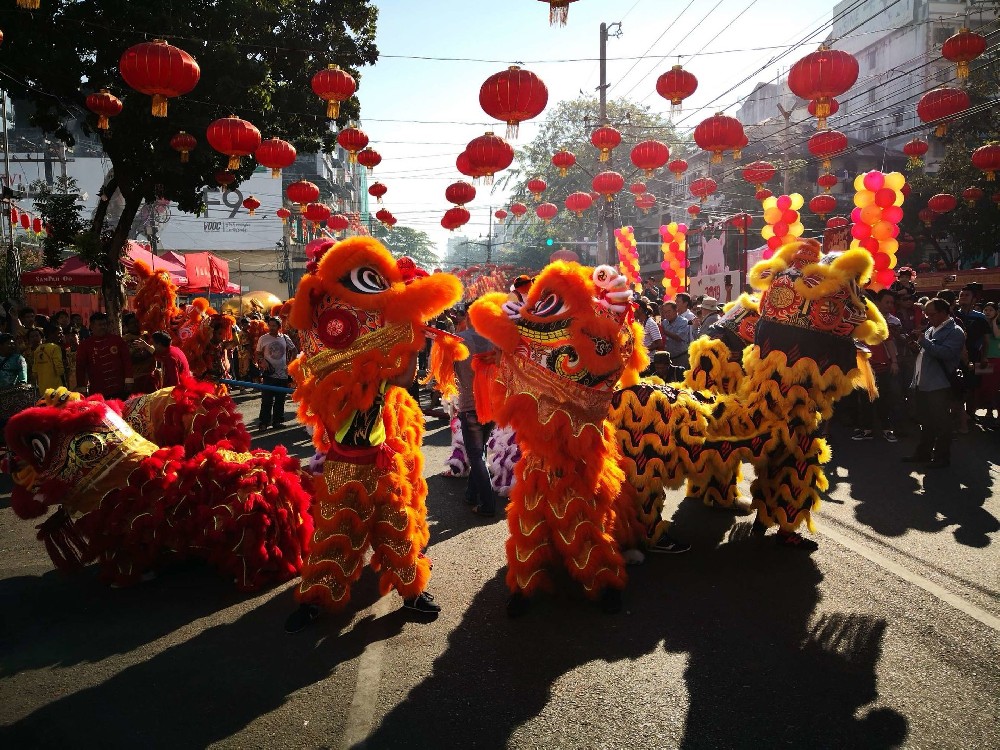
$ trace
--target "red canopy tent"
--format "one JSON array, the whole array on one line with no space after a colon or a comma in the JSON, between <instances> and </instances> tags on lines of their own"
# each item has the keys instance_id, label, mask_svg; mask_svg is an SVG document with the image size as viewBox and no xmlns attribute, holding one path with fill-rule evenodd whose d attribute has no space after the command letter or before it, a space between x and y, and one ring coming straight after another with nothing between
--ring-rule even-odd
<instances>
[{"instance_id":1,"label":"red canopy tent","mask_svg":"<svg viewBox=\"0 0 1000 750\"><path fill-rule=\"evenodd\" d=\"M73 256L56 269L45 267L30 271L24 272L19 276L23 286L56 286L97 287L101 286L102 276L100 272L89 268L86 263L77 256Z\"/></svg>"},{"instance_id":2,"label":"red canopy tent","mask_svg":"<svg viewBox=\"0 0 1000 750\"><path fill-rule=\"evenodd\" d=\"M209 252L185 253L184 257L188 282L184 292L208 292L218 294L239 293L240 289L238 285L230 283L228 262Z\"/></svg>"}]
</instances>

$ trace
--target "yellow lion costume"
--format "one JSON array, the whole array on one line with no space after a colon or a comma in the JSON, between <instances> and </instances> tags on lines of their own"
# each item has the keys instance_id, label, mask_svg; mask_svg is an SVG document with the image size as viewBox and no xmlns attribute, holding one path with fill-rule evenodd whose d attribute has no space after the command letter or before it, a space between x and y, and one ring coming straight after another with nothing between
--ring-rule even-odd
<instances>
[{"instance_id":1,"label":"yellow lion costume","mask_svg":"<svg viewBox=\"0 0 1000 750\"><path fill-rule=\"evenodd\" d=\"M425 502L427 492L420 449L424 420L417 404L404 388L414 381L416 353L425 346L426 329L424 323L461 299L462 285L451 274L417 275L406 273L380 243L369 237L353 237L338 243L325 240L311 243L306 252L314 258L295 295L289 323L301 333L302 353L288 368L295 381L299 419L313 430L314 444L328 453L321 474L315 476L315 496L312 511L316 527L297 593L301 603L339 609L348 603L351 584L361 575L367 550L372 550L371 567L381 572L380 589L383 594L394 588L408 604L418 599L428 604L432 598L425 594L432 562L422 553L429 540ZM450 356L437 358L441 371L434 373L439 384L453 382L452 361L468 355L463 345L450 342ZM423 611L436 611L435 604Z\"/></svg>"},{"instance_id":2,"label":"yellow lion costume","mask_svg":"<svg viewBox=\"0 0 1000 750\"><path fill-rule=\"evenodd\" d=\"M759 304L747 297L728 312L715 340L704 337L690 346L692 368L685 379L699 391L645 386L625 387L615 397L612 415L629 477L642 498L639 517L652 541L660 530L664 486L675 487L689 479L689 492L711 493L710 502L725 505L734 502L740 462L752 462L757 476L751 487L759 527L779 526L779 539L793 547L815 548L796 532L803 524L812 531L811 513L819 507L819 494L829 486L821 467L831 457L827 443L814 435L820 421L831 417L833 404L856 387L874 389L866 352L855 341L874 344L888 337L886 324L875 306L860 291L872 272L872 257L864 250L854 250L822 256L818 242L803 239L782 247L773 258L755 265L749 282L760 292ZM752 334L754 343L744 349L739 370L731 353Z\"/></svg>"},{"instance_id":3,"label":"yellow lion costume","mask_svg":"<svg viewBox=\"0 0 1000 750\"><path fill-rule=\"evenodd\" d=\"M607 415L618 379L633 383L649 361L641 345L641 328L631 321L630 294L624 278L608 266L589 269L576 263L556 262L546 267L533 283L525 299L500 293L487 294L469 308L474 329L499 347L499 363L480 374L487 383L489 407L498 425L513 427L521 453L508 506L507 583L512 593L507 612L513 616L522 613L531 594L552 588L551 567L561 564L591 598L602 597L605 610L617 612L626 575L616 535L629 535L629 518L619 518L619 508L628 514L636 503L619 465L621 457Z\"/></svg>"}]
</instances>

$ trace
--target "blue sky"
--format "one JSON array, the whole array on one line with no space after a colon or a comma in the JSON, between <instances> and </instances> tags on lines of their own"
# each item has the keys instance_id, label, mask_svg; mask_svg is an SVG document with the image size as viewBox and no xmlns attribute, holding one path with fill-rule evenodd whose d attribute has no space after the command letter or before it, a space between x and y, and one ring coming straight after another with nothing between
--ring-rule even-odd
<instances>
[{"instance_id":1,"label":"blue sky","mask_svg":"<svg viewBox=\"0 0 1000 750\"><path fill-rule=\"evenodd\" d=\"M478 91L485 78L518 61L546 81L550 104L596 90L599 80L597 57L600 23L622 21L622 36L608 42L610 97L625 95L666 113L670 105L655 93L656 77L679 60L700 80L697 93L684 103L687 112L706 106L704 114L694 110L685 127L718 110L735 110L738 100L752 90L755 82L773 79L801 56L815 49L827 32L819 28L830 19L833 0L785 3L750 0L582 0L572 3L566 27L549 27L547 5L537 0L480 1L438 0L379 0L378 46L382 56L375 66L363 70L359 88L363 127L384 159L373 175L390 188L384 202L403 225L427 231L443 251L448 234L438 223L448 206L443 193L449 183L461 177L453 163L468 141L491 128L502 134L504 126L493 126L478 104ZM480 185L466 232L471 238L487 231L489 208L503 205L507 197ZM714 103L714 99L781 50L742 51L754 48L787 45L815 31L810 42ZM530 122L522 124L517 146L531 140L537 128ZM487 59L493 62L408 59L404 56Z\"/></svg>"}]
</instances>

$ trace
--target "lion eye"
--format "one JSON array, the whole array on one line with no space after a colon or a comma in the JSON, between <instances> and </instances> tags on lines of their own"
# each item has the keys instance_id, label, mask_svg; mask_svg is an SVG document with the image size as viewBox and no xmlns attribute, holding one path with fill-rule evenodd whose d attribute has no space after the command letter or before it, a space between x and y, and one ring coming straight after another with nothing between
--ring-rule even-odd
<instances>
[{"instance_id":1,"label":"lion eye","mask_svg":"<svg viewBox=\"0 0 1000 750\"><path fill-rule=\"evenodd\" d=\"M48 436L44 435L33 435L30 440L29 445L36 460L40 463L44 461L50 446L50 440Z\"/></svg>"},{"instance_id":2,"label":"lion eye","mask_svg":"<svg viewBox=\"0 0 1000 750\"><path fill-rule=\"evenodd\" d=\"M548 293L539 300L534 306L531 311L535 316L546 317L557 315L565 312L567 308L561 297L554 293Z\"/></svg>"},{"instance_id":3,"label":"lion eye","mask_svg":"<svg viewBox=\"0 0 1000 750\"><path fill-rule=\"evenodd\" d=\"M389 283L376 269L362 266L354 269L345 277L341 281L345 286L352 291L363 294L375 294L383 292L389 289Z\"/></svg>"}]
</instances>

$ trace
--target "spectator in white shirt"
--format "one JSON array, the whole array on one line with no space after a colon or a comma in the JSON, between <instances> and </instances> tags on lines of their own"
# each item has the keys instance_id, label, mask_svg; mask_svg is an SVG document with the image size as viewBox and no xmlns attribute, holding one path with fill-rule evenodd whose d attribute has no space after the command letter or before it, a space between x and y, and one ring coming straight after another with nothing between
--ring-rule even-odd
<instances>
[{"instance_id":1,"label":"spectator in white shirt","mask_svg":"<svg viewBox=\"0 0 1000 750\"><path fill-rule=\"evenodd\" d=\"M653 318L653 311L650 304L645 300L640 300L637 305L636 314L636 320L642 325L644 330L643 343L647 350L651 352L665 349L659 326Z\"/></svg>"}]
</instances>

